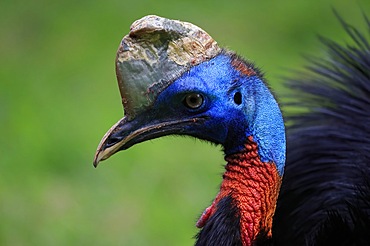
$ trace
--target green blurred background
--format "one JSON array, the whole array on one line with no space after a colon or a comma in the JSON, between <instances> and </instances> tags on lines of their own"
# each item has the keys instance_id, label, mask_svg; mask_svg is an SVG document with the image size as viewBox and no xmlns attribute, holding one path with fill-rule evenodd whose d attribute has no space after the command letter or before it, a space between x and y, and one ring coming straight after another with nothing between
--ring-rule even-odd
<instances>
[{"instance_id":1,"label":"green blurred background","mask_svg":"<svg viewBox=\"0 0 370 246\"><path fill-rule=\"evenodd\" d=\"M290 74L289 70L300 68L305 64L302 54L320 55L323 49L317 40L317 34L341 40L348 40L333 14L332 7L336 9L346 20L365 30L362 12L369 13L370 1L217 1L213 0L173 1L165 0L65 1L37 0L33 1L1 0L0 8L0 245L192 245L197 231L194 224L204 208L208 206L217 193L224 162L220 148L193 139L172 137L146 142L114 156L96 169L92 165L93 154L102 136L123 114L114 68L115 53L121 38L128 32L131 22L145 15L152 14L193 22L206 30L223 46L236 51L241 55L254 61L264 70L269 81L278 96L283 94L282 77Z\"/></svg>"}]
</instances>

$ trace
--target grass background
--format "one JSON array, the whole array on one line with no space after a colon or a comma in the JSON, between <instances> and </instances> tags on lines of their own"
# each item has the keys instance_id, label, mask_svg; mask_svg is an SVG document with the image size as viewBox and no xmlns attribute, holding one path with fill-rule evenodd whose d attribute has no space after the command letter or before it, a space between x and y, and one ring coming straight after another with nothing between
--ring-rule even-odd
<instances>
[{"instance_id":1,"label":"grass background","mask_svg":"<svg viewBox=\"0 0 370 246\"><path fill-rule=\"evenodd\" d=\"M204 208L208 206L217 193L224 162L220 148L193 139L169 137L140 144L114 156L96 169L91 166L96 147L106 130L123 115L114 69L115 52L121 39L128 32L131 22L145 15L152 14L193 22L208 31L222 46L227 47L252 60L264 70L271 86L279 96L284 92L281 76L289 75L288 70L302 67L305 63L302 54L321 55L323 50L317 39L317 34L343 41L348 40L332 11L333 6L348 21L367 32L361 13L369 13L370 2L366 0L350 1L236 1L197 0L187 1L149 0L77 1L67 0L61 1L37 0L33 1L1 0L0 5L0 245L192 245L197 231L194 224Z\"/></svg>"}]
</instances>

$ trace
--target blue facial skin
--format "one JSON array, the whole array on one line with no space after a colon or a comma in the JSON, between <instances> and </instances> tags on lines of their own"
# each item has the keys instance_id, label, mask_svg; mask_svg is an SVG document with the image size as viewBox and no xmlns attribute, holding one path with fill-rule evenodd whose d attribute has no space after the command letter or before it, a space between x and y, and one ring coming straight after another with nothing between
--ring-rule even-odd
<instances>
[{"instance_id":1,"label":"blue facial skin","mask_svg":"<svg viewBox=\"0 0 370 246\"><path fill-rule=\"evenodd\" d=\"M208 119L202 124L186 124L182 133L210 141L217 144L222 144L226 155L236 153L243 149L248 137L253 136L254 141L258 143L260 159L264 162L275 162L280 175L283 175L285 160L285 130L282 116L278 104L267 87L259 77L243 75L231 65L231 56L222 53L210 60L193 67L160 93L153 107L161 119L186 119L198 117L204 117ZM191 109L184 105L184 98L191 93L198 93L202 95L204 100L202 105L196 109ZM241 100L233 100L236 93L241 93Z\"/></svg>"}]
</instances>

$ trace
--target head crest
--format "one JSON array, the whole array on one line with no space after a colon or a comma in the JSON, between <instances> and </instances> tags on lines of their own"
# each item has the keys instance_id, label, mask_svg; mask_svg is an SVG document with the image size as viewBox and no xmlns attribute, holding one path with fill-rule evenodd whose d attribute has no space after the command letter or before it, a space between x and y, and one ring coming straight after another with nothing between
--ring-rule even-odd
<instances>
[{"instance_id":1,"label":"head crest","mask_svg":"<svg viewBox=\"0 0 370 246\"><path fill-rule=\"evenodd\" d=\"M158 94L191 67L197 65L218 55L222 51L212 37L203 30L196 26L190 23L166 19L158 16L150 15L142 18L134 22L131 26L129 34L124 37L117 52L116 63L116 70L119 87L126 116L130 119L134 117L138 113L150 107Z\"/></svg>"}]
</instances>

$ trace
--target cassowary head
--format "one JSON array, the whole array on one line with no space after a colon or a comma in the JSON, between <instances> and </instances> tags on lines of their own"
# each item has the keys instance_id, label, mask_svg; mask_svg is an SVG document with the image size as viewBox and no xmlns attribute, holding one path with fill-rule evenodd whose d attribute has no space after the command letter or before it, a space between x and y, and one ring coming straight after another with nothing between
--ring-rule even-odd
<instances>
[{"instance_id":1,"label":"cassowary head","mask_svg":"<svg viewBox=\"0 0 370 246\"><path fill-rule=\"evenodd\" d=\"M154 16L147 16L133 23L130 29L130 34L124 37L117 53L116 64L116 71L125 112L125 116L112 127L103 138L98 148L94 162L95 166L101 161L115 153L147 140L171 134L182 135L188 135L223 145L226 154L234 153L240 150L246 141L247 137L252 135L259 144L259 151L262 158L266 161L274 161L278 166L279 172L283 172L285 148L284 126L278 105L265 84L259 70L233 53L220 49L215 41L205 32L192 24L183 22L170 20Z\"/></svg>"},{"instance_id":2,"label":"cassowary head","mask_svg":"<svg viewBox=\"0 0 370 246\"><path fill-rule=\"evenodd\" d=\"M125 116L120 120L106 133L98 147L94 161L95 166L115 153L128 148L138 143L170 134L191 136L222 145L227 158L236 154L241 154L234 160L244 169L249 171L240 178L257 182L260 173L247 169L261 163L272 170L280 180L283 173L285 160L285 137L283 120L277 103L265 83L259 70L233 53L220 48L208 34L199 28L189 23L165 19L155 16L147 16L133 23L129 35L124 37L118 50L116 61L116 71L125 112ZM243 194L239 194L234 183L221 188L219 200L215 199L216 204L227 196L231 197L239 211L243 211L240 200ZM265 210L275 211L275 204L270 204L272 209L264 208L264 213L271 217L261 220L271 220L272 215ZM200 221L202 227L210 216L209 210ZM279 184L277 185L272 196L277 196ZM234 165L230 164L224 178ZM244 212L238 212L238 216L242 218ZM259 234L251 227L252 234ZM267 233L271 228L263 228ZM257 224L256 220L250 223ZM269 176L264 182L268 182Z\"/></svg>"}]
</instances>

